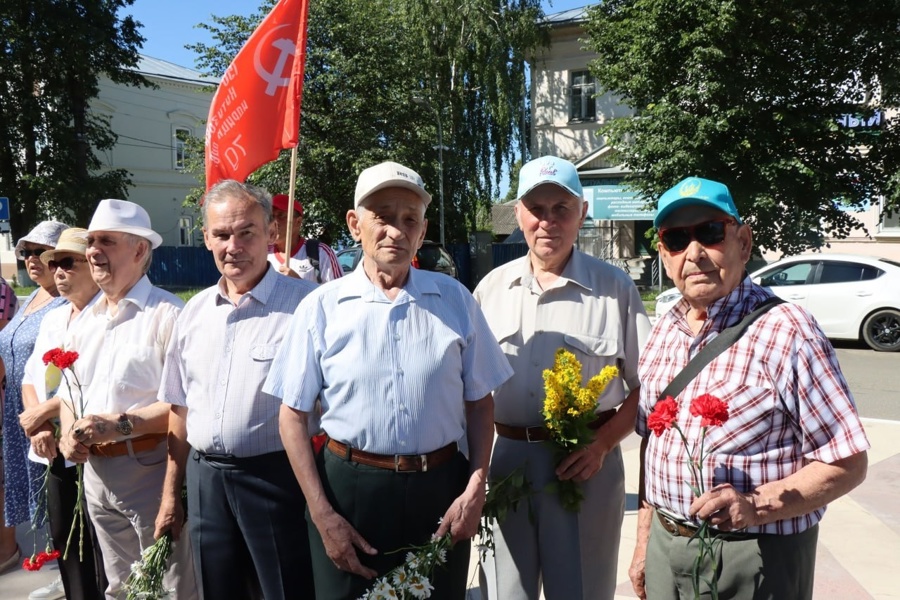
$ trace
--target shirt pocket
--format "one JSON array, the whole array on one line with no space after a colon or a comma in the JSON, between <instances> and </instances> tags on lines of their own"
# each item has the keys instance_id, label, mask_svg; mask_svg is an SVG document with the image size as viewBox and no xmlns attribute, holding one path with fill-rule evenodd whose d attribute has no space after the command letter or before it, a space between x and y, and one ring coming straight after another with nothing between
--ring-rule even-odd
<instances>
[{"instance_id":1,"label":"shirt pocket","mask_svg":"<svg viewBox=\"0 0 900 600\"><path fill-rule=\"evenodd\" d=\"M578 358L584 358L595 359L601 357L606 357L611 365L616 359L620 354L619 343L617 339L605 337L594 336L582 334L564 334L564 341L567 347L575 353Z\"/></svg>"},{"instance_id":2,"label":"shirt pocket","mask_svg":"<svg viewBox=\"0 0 900 600\"><path fill-rule=\"evenodd\" d=\"M269 361L273 360L277 352L278 348L278 344L257 344L250 347L250 358L256 361Z\"/></svg>"},{"instance_id":3,"label":"shirt pocket","mask_svg":"<svg viewBox=\"0 0 900 600\"><path fill-rule=\"evenodd\" d=\"M112 379L120 393L155 394L161 380L162 360L156 346L133 346L124 348L117 348L113 364Z\"/></svg>"}]
</instances>

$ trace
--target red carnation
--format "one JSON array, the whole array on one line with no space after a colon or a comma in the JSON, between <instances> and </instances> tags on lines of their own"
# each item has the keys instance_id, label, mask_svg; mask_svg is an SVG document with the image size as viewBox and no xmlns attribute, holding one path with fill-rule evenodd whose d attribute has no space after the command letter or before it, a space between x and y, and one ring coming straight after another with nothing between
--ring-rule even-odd
<instances>
[{"instance_id":1,"label":"red carnation","mask_svg":"<svg viewBox=\"0 0 900 600\"><path fill-rule=\"evenodd\" d=\"M693 416L702 417L701 427L721 426L729 417L727 404L720 399L709 394L703 394L692 401L690 407L690 411Z\"/></svg>"},{"instance_id":2,"label":"red carnation","mask_svg":"<svg viewBox=\"0 0 900 600\"><path fill-rule=\"evenodd\" d=\"M30 557L26 557L23 562L22 566L24 570L31 571L36 571L40 569L42 565L42 563L36 560L34 560Z\"/></svg>"},{"instance_id":3,"label":"red carnation","mask_svg":"<svg viewBox=\"0 0 900 600\"><path fill-rule=\"evenodd\" d=\"M47 561L54 560L58 559L61 555L60 551L55 549L46 554L46 557Z\"/></svg>"},{"instance_id":4,"label":"red carnation","mask_svg":"<svg viewBox=\"0 0 900 600\"><path fill-rule=\"evenodd\" d=\"M654 432L657 436L661 436L664 432L672 427L677 417L679 407L677 401L669 395L666 398L657 402L652 413L649 415L647 423L649 429Z\"/></svg>"},{"instance_id":5,"label":"red carnation","mask_svg":"<svg viewBox=\"0 0 900 600\"><path fill-rule=\"evenodd\" d=\"M54 348L49 350L43 355L42 359L44 364L48 366L51 362L55 364L55 360L57 356L63 352L60 348Z\"/></svg>"},{"instance_id":6,"label":"red carnation","mask_svg":"<svg viewBox=\"0 0 900 600\"><path fill-rule=\"evenodd\" d=\"M79 357L78 353L74 351L64 351L57 354L53 362L59 369L63 370L72 366Z\"/></svg>"}]
</instances>

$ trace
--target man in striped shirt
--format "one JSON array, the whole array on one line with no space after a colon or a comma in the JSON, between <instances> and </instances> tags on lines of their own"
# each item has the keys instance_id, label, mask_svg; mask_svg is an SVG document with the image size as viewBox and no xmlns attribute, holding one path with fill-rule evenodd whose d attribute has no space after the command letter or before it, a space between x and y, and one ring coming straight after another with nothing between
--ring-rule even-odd
<instances>
[{"instance_id":1,"label":"man in striped shirt","mask_svg":"<svg viewBox=\"0 0 900 600\"><path fill-rule=\"evenodd\" d=\"M269 247L268 260L279 273L290 277L302 279L318 283L322 283L336 279L343 275L343 271L333 250L327 245L315 239L304 239L300 233L303 220L303 206L298 200L294 201L293 223L291 229L291 253L289 261L286 256L287 221L288 217L289 196L285 194L276 194L272 199L273 219L276 225L277 235L275 240Z\"/></svg>"},{"instance_id":2,"label":"man in striped shirt","mask_svg":"<svg viewBox=\"0 0 900 600\"><path fill-rule=\"evenodd\" d=\"M721 556L714 576L720 597L745 599L780 598L795 600L812 597L817 531L827 504L856 487L865 477L869 445L832 346L807 311L792 304L779 304L754 322L737 342L719 355L678 393L674 422L691 445L699 446L703 428L701 417L691 415L690 401L707 393L727 403L728 417L721 425L707 428L701 463L702 481L693 481L684 444L676 428L649 428L647 419L666 387L697 352L726 328L737 323L773 294L750 281L744 269L752 250L752 231L741 219L726 185L694 176L679 183L660 198L655 224L659 229L661 258L684 298L655 324L640 361L641 397L636 431L642 436L640 502L636 547L629 575L639 598L693 598L692 566L698 555L697 527L705 520L710 524ZM700 592L705 595L712 570L708 560L700 565ZM691 484L700 488L699 498L691 490Z\"/></svg>"}]
</instances>

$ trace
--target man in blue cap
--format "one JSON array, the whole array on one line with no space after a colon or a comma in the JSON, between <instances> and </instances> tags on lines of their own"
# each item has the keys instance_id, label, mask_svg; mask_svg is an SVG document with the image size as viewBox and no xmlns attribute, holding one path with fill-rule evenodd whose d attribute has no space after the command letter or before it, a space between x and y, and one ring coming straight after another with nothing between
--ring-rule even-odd
<instances>
[{"instance_id":1,"label":"man in blue cap","mask_svg":"<svg viewBox=\"0 0 900 600\"><path fill-rule=\"evenodd\" d=\"M851 490L865 478L869 445L833 349L811 315L793 304L777 304L752 323L734 344L719 353L679 391L666 388L696 354L722 333L771 298L773 293L755 284L744 271L752 249L752 231L741 219L727 186L717 182L690 176L661 196L655 223L659 231L659 248L664 267L684 297L656 323L640 359L640 402L636 432L642 436L640 498L636 548L629 574L638 597L646 598L725 597L743 599L812 599L817 532L826 504ZM698 529L706 520L717 558L715 569L707 558L694 567L699 551ZM707 403L725 403L715 420L722 422L709 427L699 403L692 402L702 396ZM696 474L687 467L686 443L698 448L704 448ZM647 419L658 403L668 411L665 420L658 411L651 424Z\"/></svg>"},{"instance_id":2,"label":"man in blue cap","mask_svg":"<svg viewBox=\"0 0 900 600\"><path fill-rule=\"evenodd\" d=\"M487 596L503 600L538 600L542 590L547 600L612 599L615 593L618 550L625 498L623 461L618 442L633 430L639 390L637 367L639 350L649 331L649 322L635 285L624 271L578 251L574 245L588 209L576 169L570 161L547 155L525 164L520 171L516 210L517 221L530 249L526 256L495 269L482 280L474 294L514 371L514 376L494 391L496 439L491 460L491 480L499 480L522 465L536 493L530 512L524 502L494 529L496 548L494 560L484 565ZM545 441L549 436L541 415L545 395L541 370L553 367L555 352L561 347L573 353L583 365L583 382L600 372L605 366L617 366L621 375L601 395L593 427L596 431L595 442L558 462ZM569 512L546 486L559 480L575 480L586 495L579 512Z\"/></svg>"}]
</instances>

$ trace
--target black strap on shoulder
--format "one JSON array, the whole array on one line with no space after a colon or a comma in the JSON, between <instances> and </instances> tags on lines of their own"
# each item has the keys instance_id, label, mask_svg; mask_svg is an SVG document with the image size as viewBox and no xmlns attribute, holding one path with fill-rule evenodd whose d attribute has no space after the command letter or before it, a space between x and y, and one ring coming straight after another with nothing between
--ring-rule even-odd
<instances>
[{"instance_id":1,"label":"black strap on shoulder","mask_svg":"<svg viewBox=\"0 0 900 600\"><path fill-rule=\"evenodd\" d=\"M315 271L317 281L321 284L319 253L319 241L315 239L310 239L306 241L306 247L307 257Z\"/></svg>"},{"instance_id":2,"label":"black strap on shoulder","mask_svg":"<svg viewBox=\"0 0 900 600\"><path fill-rule=\"evenodd\" d=\"M731 346L745 333L749 326L761 316L775 306L784 302L781 298L774 296L764 301L738 323L723 330L720 334L701 349L670 383L660 395L660 400L670 396L674 398L680 393L688 383L692 380L715 358Z\"/></svg>"}]
</instances>

